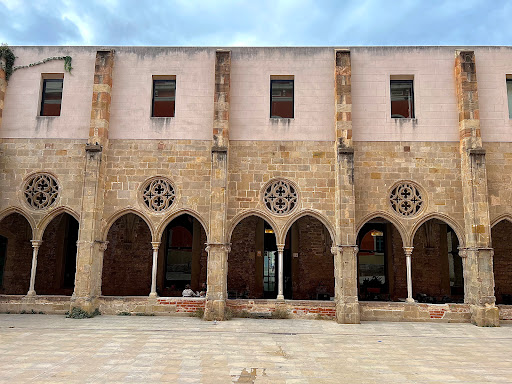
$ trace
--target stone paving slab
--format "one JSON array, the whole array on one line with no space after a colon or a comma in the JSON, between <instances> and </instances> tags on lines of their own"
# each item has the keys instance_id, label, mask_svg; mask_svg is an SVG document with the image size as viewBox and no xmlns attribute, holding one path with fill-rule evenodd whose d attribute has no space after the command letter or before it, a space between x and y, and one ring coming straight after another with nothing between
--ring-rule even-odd
<instances>
[{"instance_id":1,"label":"stone paving slab","mask_svg":"<svg viewBox=\"0 0 512 384\"><path fill-rule=\"evenodd\" d=\"M141 317L101 316L91 319L76 320L54 315L7 315L0 315L0 383L23 383L27 382L48 383L146 383L159 382L182 383L445 383L512 383L512 325L505 325L499 328L481 328L468 324L400 323L366 322L358 325L339 325L332 321L296 320L236 319L226 322L207 322L194 318L166 317Z\"/></svg>"}]
</instances>

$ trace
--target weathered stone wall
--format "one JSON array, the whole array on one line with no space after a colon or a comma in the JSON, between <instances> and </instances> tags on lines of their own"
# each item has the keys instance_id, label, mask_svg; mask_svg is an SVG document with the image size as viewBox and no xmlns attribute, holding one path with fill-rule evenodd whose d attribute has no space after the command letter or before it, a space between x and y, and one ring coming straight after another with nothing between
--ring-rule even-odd
<instances>
[{"instance_id":1,"label":"weathered stone wall","mask_svg":"<svg viewBox=\"0 0 512 384\"><path fill-rule=\"evenodd\" d=\"M496 302L499 304L512 304L512 302L506 302L506 296L504 299L503 295L509 295L509 300L512 300L512 246L510 243L510 239L512 235L512 223L507 220L503 220L492 227L492 238L494 250L493 267L494 272L495 290Z\"/></svg>"},{"instance_id":2,"label":"weathered stone wall","mask_svg":"<svg viewBox=\"0 0 512 384\"><path fill-rule=\"evenodd\" d=\"M210 148L211 142L186 140L111 140L107 165L107 172L105 186L105 195L104 224L115 212L128 207L134 207L149 217L155 228L168 217L169 213L164 214L160 213L156 214L146 208L140 197L140 187L149 178L156 176L168 177L174 184L177 194L175 202L171 212L175 212L180 209L190 209L200 214L203 219L207 220L209 214L211 157Z\"/></svg>"},{"instance_id":3,"label":"weathered stone wall","mask_svg":"<svg viewBox=\"0 0 512 384\"><path fill-rule=\"evenodd\" d=\"M28 211L20 193L24 179L31 173L40 171L49 172L56 176L60 189L59 197L56 203L50 210L51 211L61 206L69 207L76 212L81 212L81 197L83 181L84 159L84 147L85 141L60 139L0 139L0 177L2 181L2 187L0 191L0 210L14 206L21 207ZM32 210L31 214L36 223L47 214L48 209L41 212Z\"/></svg>"},{"instance_id":4,"label":"weathered stone wall","mask_svg":"<svg viewBox=\"0 0 512 384\"><path fill-rule=\"evenodd\" d=\"M7 252L3 274L3 283L0 289L1 294L14 295L23 295L27 294L29 287L30 274L32 258L32 246L30 242L32 235L32 231L29 224L26 219L19 214L12 214L4 218L0 223L0 235L7 237Z\"/></svg>"},{"instance_id":5,"label":"weathered stone wall","mask_svg":"<svg viewBox=\"0 0 512 384\"><path fill-rule=\"evenodd\" d=\"M142 219L133 214L129 214L117 220L110 229L107 237L108 247L104 254L103 262L102 281L102 294L109 296L145 296L150 294L152 259L151 234L147 225Z\"/></svg>"},{"instance_id":6,"label":"weathered stone wall","mask_svg":"<svg viewBox=\"0 0 512 384\"><path fill-rule=\"evenodd\" d=\"M236 215L248 209L257 209L266 213L268 212L261 202L260 193L262 188L270 179L278 177L289 179L298 185L300 196L299 209L313 209L319 211L332 223L334 222L334 207L335 179L334 170L335 154L332 142L316 142L300 141L296 142L234 141L230 143L229 173L228 177L229 183L228 220L232 220ZM285 219L275 218L284 223Z\"/></svg>"},{"instance_id":7,"label":"weathered stone wall","mask_svg":"<svg viewBox=\"0 0 512 384\"><path fill-rule=\"evenodd\" d=\"M281 312L286 312L290 318L311 319L334 319L336 310L334 301L317 301L295 300L287 300L283 302L277 302L276 300L254 299L249 300L227 300L227 306L232 310L235 315L245 312L260 317L269 317L277 310Z\"/></svg>"},{"instance_id":8,"label":"weathered stone wall","mask_svg":"<svg viewBox=\"0 0 512 384\"><path fill-rule=\"evenodd\" d=\"M360 304L362 321L392 321L401 322L405 321L416 322L434 321L435 322L471 322L470 306L467 304L411 304L387 302L361 302Z\"/></svg>"},{"instance_id":9,"label":"weathered stone wall","mask_svg":"<svg viewBox=\"0 0 512 384\"><path fill-rule=\"evenodd\" d=\"M459 143L436 142L355 142L355 169L356 221L360 226L364 217L379 211L387 213L409 230L427 214L432 213L447 215L462 227L463 223L463 207L462 203ZM421 213L413 218L402 218L393 211L389 202L389 193L392 186L397 182L402 180L411 180L415 182L423 189L424 197L426 204Z\"/></svg>"},{"instance_id":10,"label":"weathered stone wall","mask_svg":"<svg viewBox=\"0 0 512 384\"><path fill-rule=\"evenodd\" d=\"M483 144L487 152L486 159L488 186L489 213L491 222L493 222L498 218L506 213L512 218L512 143L493 143L487 142ZM492 245L495 245L494 240Z\"/></svg>"}]
</instances>

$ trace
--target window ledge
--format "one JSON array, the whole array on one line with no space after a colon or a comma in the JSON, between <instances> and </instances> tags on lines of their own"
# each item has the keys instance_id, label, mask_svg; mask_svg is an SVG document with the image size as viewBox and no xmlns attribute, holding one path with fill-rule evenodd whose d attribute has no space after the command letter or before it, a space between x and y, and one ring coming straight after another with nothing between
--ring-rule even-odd
<instances>
[{"instance_id":1,"label":"window ledge","mask_svg":"<svg viewBox=\"0 0 512 384\"><path fill-rule=\"evenodd\" d=\"M154 116L149 117L152 119L174 119L175 117L176 116L168 117L164 117Z\"/></svg>"},{"instance_id":2,"label":"window ledge","mask_svg":"<svg viewBox=\"0 0 512 384\"><path fill-rule=\"evenodd\" d=\"M37 115L36 118L41 119L52 119L60 117L60 115L58 116L45 116Z\"/></svg>"},{"instance_id":3,"label":"window ledge","mask_svg":"<svg viewBox=\"0 0 512 384\"><path fill-rule=\"evenodd\" d=\"M274 117L270 117L270 121L273 122L289 122L294 120L294 118L288 118Z\"/></svg>"},{"instance_id":4,"label":"window ledge","mask_svg":"<svg viewBox=\"0 0 512 384\"><path fill-rule=\"evenodd\" d=\"M401 123L399 124L407 123L411 123L414 125L418 123L418 119L416 118L397 118L393 117L390 119L396 123Z\"/></svg>"}]
</instances>

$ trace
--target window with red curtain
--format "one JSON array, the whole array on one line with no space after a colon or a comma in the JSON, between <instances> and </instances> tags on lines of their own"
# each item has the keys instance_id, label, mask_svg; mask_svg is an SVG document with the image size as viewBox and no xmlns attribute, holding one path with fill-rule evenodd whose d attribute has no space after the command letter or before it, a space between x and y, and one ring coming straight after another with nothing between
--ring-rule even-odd
<instances>
[{"instance_id":1,"label":"window with red curtain","mask_svg":"<svg viewBox=\"0 0 512 384\"><path fill-rule=\"evenodd\" d=\"M43 79L43 88L41 101L41 105L40 116L60 116L62 99L63 79Z\"/></svg>"},{"instance_id":2,"label":"window with red curtain","mask_svg":"<svg viewBox=\"0 0 512 384\"><path fill-rule=\"evenodd\" d=\"M294 118L294 80L271 80L271 105L270 118Z\"/></svg>"}]
</instances>

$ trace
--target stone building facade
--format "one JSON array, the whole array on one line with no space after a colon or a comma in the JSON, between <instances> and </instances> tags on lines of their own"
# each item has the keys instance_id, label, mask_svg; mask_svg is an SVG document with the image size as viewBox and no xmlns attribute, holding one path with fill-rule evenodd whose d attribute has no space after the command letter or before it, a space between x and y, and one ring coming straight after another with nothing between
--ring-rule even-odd
<instances>
[{"instance_id":1,"label":"stone building facade","mask_svg":"<svg viewBox=\"0 0 512 384\"><path fill-rule=\"evenodd\" d=\"M511 106L512 49L497 47L440 47L274 48L12 47L18 67L7 82L4 62L0 71L0 311L62 313L73 307L110 314L126 311L176 315L204 309L206 319L223 319L228 309L268 314L278 309L297 317L332 318L341 323L358 323L363 320L472 322L485 327L512 320L512 248L507 241L512 232L512 139ZM208 286L201 297L180 297L186 283L198 292ZM71 56L73 70L65 72L62 62L43 58Z\"/></svg>"}]
</instances>

